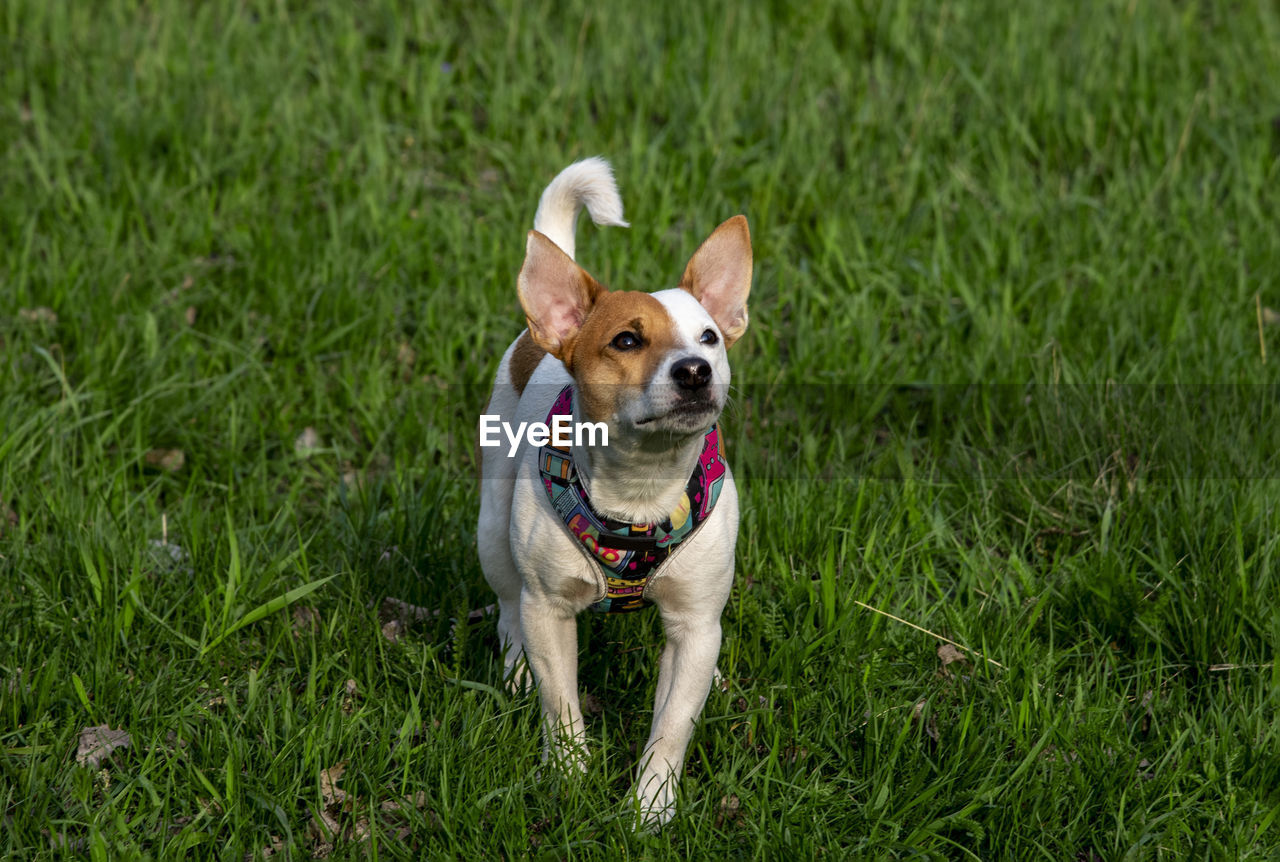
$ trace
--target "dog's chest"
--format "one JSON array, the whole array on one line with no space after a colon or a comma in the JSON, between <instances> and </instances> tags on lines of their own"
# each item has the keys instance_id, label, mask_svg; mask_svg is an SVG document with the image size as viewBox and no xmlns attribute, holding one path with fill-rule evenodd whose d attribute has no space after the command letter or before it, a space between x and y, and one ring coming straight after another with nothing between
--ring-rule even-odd
<instances>
[{"instance_id":1,"label":"dog's chest","mask_svg":"<svg viewBox=\"0 0 1280 862\"><path fill-rule=\"evenodd\" d=\"M714 426L704 435L697 461L675 509L663 522L632 524L614 520L594 511L587 491L577 473L569 447L551 440L537 452L540 481L558 521L592 562L602 570L606 587L604 597L590 606L593 611L609 613L632 612L650 605L644 591L678 547L693 535L712 514L728 473L720 445L718 428ZM555 399L545 423L553 426L555 417L572 414L573 387L567 384Z\"/></svg>"}]
</instances>

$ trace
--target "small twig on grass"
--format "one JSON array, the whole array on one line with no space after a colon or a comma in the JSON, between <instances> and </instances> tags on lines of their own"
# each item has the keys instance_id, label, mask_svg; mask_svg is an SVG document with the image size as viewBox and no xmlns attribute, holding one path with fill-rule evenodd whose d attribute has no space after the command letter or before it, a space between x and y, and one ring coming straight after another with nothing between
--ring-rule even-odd
<instances>
[{"instance_id":1,"label":"small twig on grass","mask_svg":"<svg viewBox=\"0 0 1280 862\"><path fill-rule=\"evenodd\" d=\"M1255 669L1260 670L1269 669L1274 665L1274 661L1260 664L1238 664L1226 663L1209 665L1208 672L1221 672L1242 669Z\"/></svg>"},{"instance_id":2,"label":"small twig on grass","mask_svg":"<svg viewBox=\"0 0 1280 862\"><path fill-rule=\"evenodd\" d=\"M909 704L901 705L890 707L874 715L870 715L869 709L865 714L866 718L857 728L866 727L872 719L878 718L890 712L914 707Z\"/></svg>"},{"instance_id":3,"label":"small twig on grass","mask_svg":"<svg viewBox=\"0 0 1280 862\"><path fill-rule=\"evenodd\" d=\"M950 644L973 655L994 666L1003 670L1007 668L1003 664L987 657L978 651L970 648L901 618L857 600L853 600L855 604L863 608L877 613Z\"/></svg>"},{"instance_id":4,"label":"small twig on grass","mask_svg":"<svg viewBox=\"0 0 1280 862\"><path fill-rule=\"evenodd\" d=\"M1263 324L1263 311L1260 300L1260 293L1255 293L1255 300L1258 332L1260 345L1261 359L1262 364L1266 364L1267 360Z\"/></svg>"}]
</instances>

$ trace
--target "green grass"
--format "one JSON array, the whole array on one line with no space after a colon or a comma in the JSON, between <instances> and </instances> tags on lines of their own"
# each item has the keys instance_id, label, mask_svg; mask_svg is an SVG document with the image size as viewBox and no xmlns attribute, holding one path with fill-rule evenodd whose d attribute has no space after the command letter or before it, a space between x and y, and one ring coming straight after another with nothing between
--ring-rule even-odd
<instances>
[{"instance_id":1,"label":"green grass","mask_svg":"<svg viewBox=\"0 0 1280 862\"><path fill-rule=\"evenodd\" d=\"M1232 859L1280 857L1280 473L1276 471L1280 330L1258 316L1280 306L1280 14L1269 2L688 4L76 3L17 0L0 9L0 700L0 854L6 858L241 858L279 841L293 857L460 857ZM737 211L750 217L757 260L750 332L732 352L738 392L727 423L730 459L744 491L738 582L724 618L726 691L713 691L691 748L678 817L658 837L632 835L623 800L649 720L660 629L654 616L583 620L582 685L596 697L586 778L538 777L538 720L532 699L503 694L493 618L466 619L491 600L473 548L476 501L469 436L499 354L522 325L513 285L540 188L571 159L598 153L614 161L632 229L579 230L579 260L610 286L669 287L700 238ZM133 738L102 770L76 765L80 729L105 723ZM377 606L389 595L442 613L387 640ZM941 667L937 640L864 604L959 642L996 661ZM332 803L321 773L343 762L344 804ZM327 805L345 835L328 843L311 825ZM148 451L177 449L180 469L151 464Z\"/></svg>"}]
</instances>

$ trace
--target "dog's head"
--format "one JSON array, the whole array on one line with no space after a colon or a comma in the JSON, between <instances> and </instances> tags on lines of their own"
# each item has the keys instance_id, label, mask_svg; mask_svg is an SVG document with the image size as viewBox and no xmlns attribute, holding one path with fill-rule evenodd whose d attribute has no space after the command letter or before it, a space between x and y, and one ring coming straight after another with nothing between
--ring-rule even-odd
<instances>
[{"instance_id":1,"label":"dog's head","mask_svg":"<svg viewBox=\"0 0 1280 862\"><path fill-rule=\"evenodd\" d=\"M739 214L720 225L691 257L678 288L654 292L608 291L543 234L530 230L525 260L518 278L519 297L534 342L563 362L577 384L580 405L587 421L604 422L627 435L685 436L704 432L715 422L725 404L730 375L726 351L745 331L748 323L747 301L752 277L752 257L747 219Z\"/></svg>"}]
</instances>

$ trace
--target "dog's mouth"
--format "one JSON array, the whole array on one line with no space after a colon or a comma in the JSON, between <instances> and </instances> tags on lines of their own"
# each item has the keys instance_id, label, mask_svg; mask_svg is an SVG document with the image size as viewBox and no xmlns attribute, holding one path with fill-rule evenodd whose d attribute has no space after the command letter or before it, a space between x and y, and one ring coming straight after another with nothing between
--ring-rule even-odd
<instances>
[{"instance_id":1,"label":"dog's mouth","mask_svg":"<svg viewBox=\"0 0 1280 862\"><path fill-rule=\"evenodd\" d=\"M643 426L666 420L676 420L680 424L684 424L694 420L701 420L716 412L718 408L711 399L698 399L681 401L665 413L652 416L635 422L636 426Z\"/></svg>"}]
</instances>

